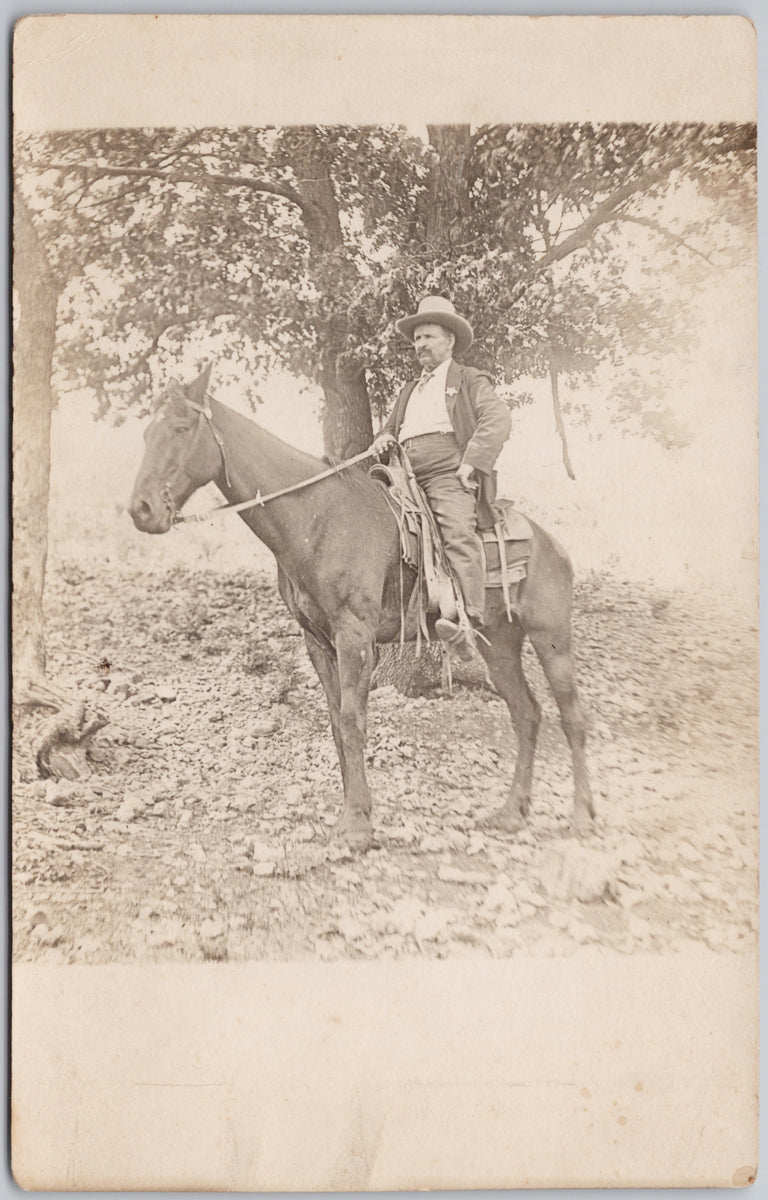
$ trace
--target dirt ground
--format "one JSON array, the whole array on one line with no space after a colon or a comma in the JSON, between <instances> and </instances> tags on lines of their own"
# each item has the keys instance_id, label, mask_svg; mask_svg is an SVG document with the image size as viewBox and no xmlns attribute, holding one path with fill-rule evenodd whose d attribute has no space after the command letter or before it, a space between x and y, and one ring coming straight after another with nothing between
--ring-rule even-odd
<instances>
[{"instance_id":1,"label":"dirt ground","mask_svg":"<svg viewBox=\"0 0 768 1200\"><path fill-rule=\"evenodd\" d=\"M589 759L598 815L593 835L577 841L566 831L572 789L569 753L537 662L526 652L527 671L544 709L529 827L515 836L483 832L478 820L502 801L514 766L515 739L503 703L491 691L458 687L450 697L408 699L388 685L371 695L368 760L379 848L353 859L327 841L340 804L340 780L323 697L295 625L279 603L273 569L167 568L114 561L98 567L78 560L53 564L47 594L50 673L107 711L111 723L96 737L92 775L76 783L41 780L28 752L31 717L15 726L13 841L14 958L55 963L278 959L509 956L519 952L563 956L591 943L612 952L683 951L698 942L723 953L754 949L757 919L757 620L733 612L722 597L665 592L602 574L581 579L576 593L575 634L582 690L591 714Z\"/></svg>"}]
</instances>

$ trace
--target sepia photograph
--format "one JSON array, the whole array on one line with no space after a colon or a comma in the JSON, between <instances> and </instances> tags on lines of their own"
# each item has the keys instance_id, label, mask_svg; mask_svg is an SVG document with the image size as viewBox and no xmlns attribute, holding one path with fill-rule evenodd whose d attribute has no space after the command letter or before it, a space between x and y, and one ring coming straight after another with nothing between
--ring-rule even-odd
<instances>
[{"instance_id":1,"label":"sepia photograph","mask_svg":"<svg viewBox=\"0 0 768 1200\"><path fill-rule=\"evenodd\" d=\"M757 1175L758 583L756 87L755 29L743 18L39 16L17 24L14 45L13 223L12 782L13 1171L30 1189L387 1190L500 1187L747 1186Z\"/></svg>"}]
</instances>

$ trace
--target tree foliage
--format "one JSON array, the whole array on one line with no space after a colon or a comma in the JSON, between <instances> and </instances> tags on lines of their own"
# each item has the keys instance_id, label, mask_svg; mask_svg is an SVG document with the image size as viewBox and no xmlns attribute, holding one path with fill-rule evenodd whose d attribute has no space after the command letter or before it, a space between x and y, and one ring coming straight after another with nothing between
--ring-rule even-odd
<instances>
[{"instance_id":1,"label":"tree foliage","mask_svg":"<svg viewBox=\"0 0 768 1200\"><path fill-rule=\"evenodd\" d=\"M687 333L685 307L670 296L670 271L681 288L694 290L711 271L729 269L749 250L754 206L755 130L746 126L566 124L429 127L424 138L397 127L307 127L186 130L106 130L60 133L24 139L18 147L19 177L62 290L56 363L58 388L92 387L104 410L147 407L157 369L167 369L189 338L205 333L227 347L228 362L252 371L277 365L323 386L327 449L338 454L360 449L371 432L371 411L381 417L410 366L409 348L394 334L394 322L430 290L448 294L477 330L469 361L492 368L514 404L526 377L588 378L600 363L680 346Z\"/></svg>"}]
</instances>

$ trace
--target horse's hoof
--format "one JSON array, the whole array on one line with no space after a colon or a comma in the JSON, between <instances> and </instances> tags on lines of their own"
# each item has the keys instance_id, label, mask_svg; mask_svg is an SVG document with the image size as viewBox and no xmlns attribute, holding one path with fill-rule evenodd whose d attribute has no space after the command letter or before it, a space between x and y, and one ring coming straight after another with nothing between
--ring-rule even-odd
<instances>
[{"instance_id":1,"label":"horse's hoof","mask_svg":"<svg viewBox=\"0 0 768 1200\"><path fill-rule=\"evenodd\" d=\"M330 838L334 844L348 848L352 854L361 854L374 847L376 843L370 822L349 822L342 819L334 827Z\"/></svg>"},{"instance_id":2,"label":"horse's hoof","mask_svg":"<svg viewBox=\"0 0 768 1200\"><path fill-rule=\"evenodd\" d=\"M520 832L526 825L525 818L519 810L504 805L478 822L480 828L510 833Z\"/></svg>"},{"instance_id":3,"label":"horse's hoof","mask_svg":"<svg viewBox=\"0 0 768 1200\"><path fill-rule=\"evenodd\" d=\"M594 831L595 822L592 814L585 810L574 810L568 822L568 828L571 835L580 838L584 838L590 836Z\"/></svg>"}]
</instances>

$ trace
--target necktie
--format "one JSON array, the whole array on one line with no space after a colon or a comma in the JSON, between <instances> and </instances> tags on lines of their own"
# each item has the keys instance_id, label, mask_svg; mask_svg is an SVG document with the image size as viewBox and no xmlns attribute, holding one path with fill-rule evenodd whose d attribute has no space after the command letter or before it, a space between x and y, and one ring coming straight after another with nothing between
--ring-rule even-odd
<instances>
[{"instance_id":1,"label":"necktie","mask_svg":"<svg viewBox=\"0 0 768 1200\"><path fill-rule=\"evenodd\" d=\"M419 380L417 386L417 391L421 391L425 387L427 383L433 376L434 372L432 371L422 375Z\"/></svg>"}]
</instances>

